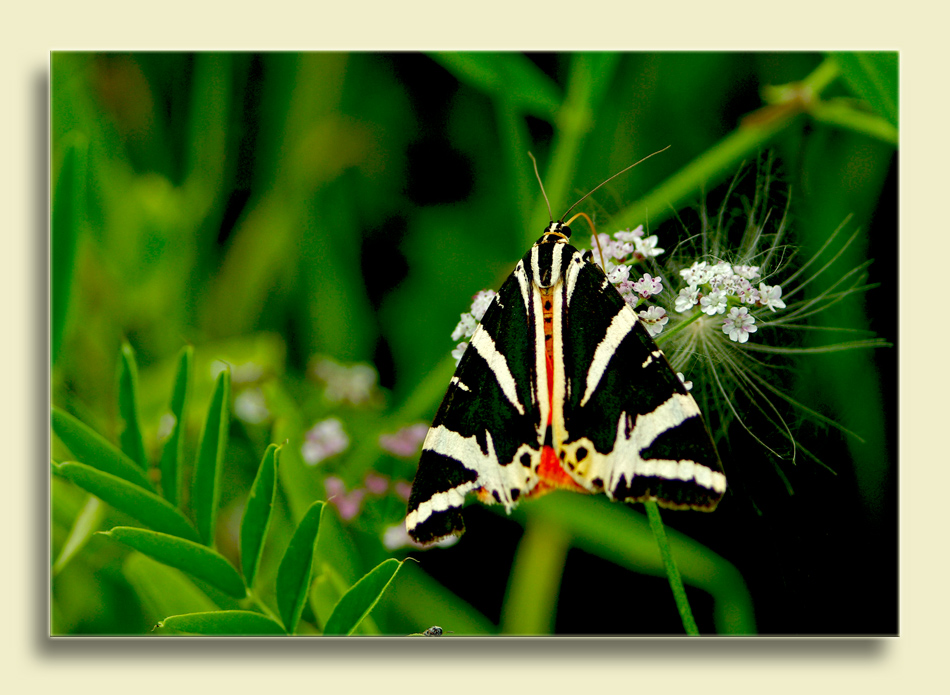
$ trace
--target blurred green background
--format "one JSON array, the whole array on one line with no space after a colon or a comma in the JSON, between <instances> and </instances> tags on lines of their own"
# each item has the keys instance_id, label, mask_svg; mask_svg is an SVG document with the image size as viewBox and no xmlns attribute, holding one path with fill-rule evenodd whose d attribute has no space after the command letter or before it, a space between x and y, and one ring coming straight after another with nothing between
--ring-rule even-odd
<instances>
[{"instance_id":1,"label":"blurred green background","mask_svg":"<svg viewBox=\"0 0 950 695\"><path fill-rule=\"evenodd\" d=\"M351 491L373 470L394 482L411 480L417 462L382 452L377 437L432 418L453 369L449 335L476 291L497 286L548 222L527 153L536 155L555 216L603 179L653 151L672 147L599 190L585 210L629 224L648 221L669 248L684 229L672 217L773 147L782 184L791 189L792 235L808 257L849 214L860 233L841 261L846 271L872 257L869 280L886 286L823 313L820 321L874 331L893 344L896 339L897 54L827 56L807 53L448 54L295 53L53 53L51 60L52 289L51 298L52 402L117 441L116 372L121 342L129 341L138 358L146 446L153 461L160 450L158 431L181 346L195 345L196 366L186 450L192 456L216 361L232 364L235 396L265 406L233 417L217 546L226 556L235 554L234 527L266 443L290 440L281 467L279 538L286 540L309 501L326 498L325 477L338 475ZM836 474L807 459L776 464L740 432L718 433L731 490L715 514L663 514L681 535L681 569L701 631L780 634L893 634L897 631L896 476L896 348L813 357L788 380L792 395L860 435L862 441L790 416L801 438ZM383 532L402 518L404 503L392 486L384 496L368 496L356 519L339 519L341 546L325 555L347 584L388 556L415 556L374 614L370 631L405 635L437 624L456 633L681 634L682 626L640 510L571 495L551 495L506 517L476 505L466 509L468 531L458 545L424 552L384 547ZM145 634L169 610L161 582L180 582L108 540L95 536L52 580L52 632L59 634ZM322 355L342 364L369 363L378 375L378 386L364 403L332 402L313 369ZM299 457L307 429L329 416L341 418L352 440L347 451L312 468ZM88 496L67 482L52 479L52 557L56 557ZM820 104L795 91L770 90L822 71ZM207 588L190 586L190 605L227 606ZM101 527L124 520L114 511Z\"/></svg>"}]
</instances>

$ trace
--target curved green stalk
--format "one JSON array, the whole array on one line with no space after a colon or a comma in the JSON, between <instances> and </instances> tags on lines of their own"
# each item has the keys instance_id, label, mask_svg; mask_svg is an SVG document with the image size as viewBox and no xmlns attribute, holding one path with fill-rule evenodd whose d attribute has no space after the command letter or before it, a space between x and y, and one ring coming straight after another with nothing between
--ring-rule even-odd
<instances>
[{"instance_id":1,"label":"curved green stalk","mask_svg":"<svg viewBox=\"0 0 950 695\"><path fill-rule=\"evenodd\" d=\"M646 501L644 505L649 519L651 529L655 536L679 613L686 633L692 636L699 636L699 631L692 613L681 577L672 555L672 551L666 534L657 503L653 501Z\"/></svg>"},{"instance_id":2,"label":"curved green stalk","mask_svg":"<svg viewBox=\"0 0 950 695\"><path fill-rule=\"evenodd\" d=\"M774 87L764 96L772 103L747 117L738 128L687 164L649 193L620 212L609 221L608 226L616 228L632 227L648 221L653 225L667 218L698 192L717 183L733 171L745 160L754 156L778 135L793 125L798 118L815 106L818 96L839 74L837 63L831 57L822 62L813 72L800 82Z\"/></svg>"},{"instance_id":3,"label":"curved green stalk","mask_svg":"<svg viewBox=\"0 0 950 695\"><path fill-rule=\"evenodd\" d=\"M528 512L525 527L525 532L520 541L512 568L501 617L501 634L530 635L553 634L554 630L558 595L571 538L564 528L546 516L534 515Z\"/></svg>"}]
</instances>

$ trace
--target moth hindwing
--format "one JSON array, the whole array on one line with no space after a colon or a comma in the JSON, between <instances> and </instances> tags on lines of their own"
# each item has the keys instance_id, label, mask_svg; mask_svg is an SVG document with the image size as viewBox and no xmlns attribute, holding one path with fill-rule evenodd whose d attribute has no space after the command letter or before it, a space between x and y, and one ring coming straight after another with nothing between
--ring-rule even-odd
<instances>
[{"instance_id":1,"label":"moth hindwing","mask_svg":"<svg viewBox=\"0 0 950 695\"><path fill-rule=\"evenodd\" d=\"M611 499L633 502L653 499L666 508L712 511L725 491L726 482L718 457L697 405L637 317L591 257L568 244L569 227L554 221L506 279L470 340L426 438L408 503L407 530L423 546L465 531L460 510L468 493L475 492L481 502L503 504L508 512L522 499L558 489L605 494Z\"/></svg>"}]
</instances>

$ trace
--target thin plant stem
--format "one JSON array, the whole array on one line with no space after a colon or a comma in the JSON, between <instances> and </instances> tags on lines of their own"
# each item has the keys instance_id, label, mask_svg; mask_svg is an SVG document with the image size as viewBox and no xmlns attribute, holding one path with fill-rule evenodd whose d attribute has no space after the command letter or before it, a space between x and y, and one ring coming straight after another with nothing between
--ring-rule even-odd
<instances>
[{"instance_id":1,"label":"thin plant stem","mask_svg":"<svg viewBox=\"0 0 950 695\"><path fill-rule=\"evenodd\" d=\"M655 342L659 344L665 342L692 323L703 317L703 311L696 311L688 318L675 324L671 328L655 338Z\"/></svg>"},{"instance_id":2,"label":"thin plant stem","mask_svg":"<svg viewBox=\"0 0 950 695\"><path fill-rule=\"evenodd\" d=\"M664 220L704 187L714 185L734 170L743 161L755 155L806 113L806 109L839 74L837 64L829 57L802 81L794 84L787 103L766 105L761 111L760 117L746 120L738 128L701 154L643 197L615 215L607 225L615 228L633 227L648 220L652 225ZM795 94L808 95L807 100L793 98Z\"/></svg>"},{"instance_id":3,"label":"thin plant stem","mask_svg":"<svg viewBox=\"0 0 950 695\"><path fill-rule=\"evenodd\" d=\"M525 529L516 554L502 611L501 634L533 635L554 634L557 599L571 538L570 534L554 520L529 513L526 520Z\"/></svg>"},{"instance_id":4,"label":"thin plant stem","mask_svg":"<svg viewBox=\"0 0 950 695\"><path fill-rule=\"evenodd\" d=\"M671 547L660 514L658 505L655 501L649 500L644 503L651 528L657 543L680 616L687 635L696 636L700 634L690 607L681 576L673 558Z\"/></svg>"}]
</instances>

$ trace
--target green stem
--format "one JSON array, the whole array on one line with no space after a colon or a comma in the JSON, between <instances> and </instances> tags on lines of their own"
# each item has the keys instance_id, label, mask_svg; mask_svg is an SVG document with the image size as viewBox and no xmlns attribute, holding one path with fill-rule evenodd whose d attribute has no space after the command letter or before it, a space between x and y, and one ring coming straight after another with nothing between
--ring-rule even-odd
<instances>
[{"instance_id":1,"label":"green stem","mask_svg":"<svg viewBox=\"0 0 950 695\"><path fill-rule=\"evenodd\" d=\"M874 114L860 111L843 100L833 100L820 103L811 109L810 113L816 121L832 125L877 139L896 147L899 143L899 135L898 130L884 119Z\"/></svg>"},{"instance_id":2,"label":"green stem","mask_svg":"<svg viewBox=\"0 0 950 695\"><path fill-rule=\"evenodd\" d=\"M699 319L703 316L703 312L697 310L688 318L679 322L655 338L654 342L658 344L664 343L691 324Z\"/></svg>"},{"instance_id":3,"label":"green stem","mask_svg":"<svg viewBox=\"0 0 950 695\"><path fill-rule=\"evenodd\" d=\"M764 123L754 127L741 127L700 155L642 198L618 213L607 225L611 228L632 228L642 223L648 222L653 225L665 219L675 210L680 208L695 194L706 186L716 183L727 174L733 171L744 160L757 152L789 125L794 117L790 116Z\"/></svg>"},{"instance_id":4,"label":"green stem","mask_svg":"<svg viewBox=\"0 0 950 695\"><path fill-rule=\"evenodd\" d=\"M555 118L555 135L547 168L542 173L545 189L552 208L552 213L556 218L574 201L569 199L568 192L587 137L594 124L594 115L607 92L607 87L616 68L619 54L596 53L577 53L571 56L571 66L566 87L565 98ZM547 220L549 215L546 203L539 196L530 219L540 221ZM541 226L531 225L525 232L526 243L533 243Z\"/></svg>"},{"instance_id":5,"label":"green stem","mask_svg":"<svg viewBox=\"0 0 950 695\"><path fill-rule=\"evenodd\" d=\"M776 103L756 113L763 117L745 120L738 128L700 155L642 198L617 214L607 225L612 228L634 227L645 222L655 224L665 219L688 202L690 197L707 187L714 185L738 167L741 162L755 155L779 134L792 126L817 97L839 74L837 63L829 57L801 82L770 89Z\"/></svg>"},{"instance_id":6,"label":"green stem","mask_svg":"<svg viewBox=\"0 0 950 695\"><path fill-rule=\"evenodd\" d=\"M836 60L831 57L826 57L818 67L803 80L803 84L807 87L817 96L827 88L840 74L840 69Z\"/></svg>"},{"instance_id":7,"label":"green stem","mask_svg":"<svg viewBox=\"0 0 950 695\"><path fill-rule=\"evenodd\" d=\"M564 529L547 515L541 516L528 512L524 534L519 544L509 580L509 584L502 612L501 634L531 635L554 634L557 598L571 537Z\"/></svg>"},{"instance_id":8,"label":"green stem","mask_svg":"<svg viewBox=\"0 0 950 695\"><path fill-rule=\"evenodd\" d=\"M671 549L656 501L649 500L644 503L652 530L659 548L678 610L685 630L688 635L696 636L700 634L692 614L681 576L674 560Z\"/></svg>"}]
</instances>

